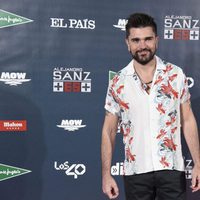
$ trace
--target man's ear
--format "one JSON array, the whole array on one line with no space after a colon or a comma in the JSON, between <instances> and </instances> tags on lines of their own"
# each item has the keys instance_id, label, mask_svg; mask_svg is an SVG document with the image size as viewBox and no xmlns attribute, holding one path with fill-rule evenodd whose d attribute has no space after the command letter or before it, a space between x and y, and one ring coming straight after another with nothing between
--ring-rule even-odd
<instances>
[{"instance_id":1,"label":"man's ear","mask_svg":"<svg viewBox=\"0 0 200 200\"><path fill-rule=\"evenodd\" d=\"M158 48L159 36L156 36L156 48Z\"/></svg>"},{"instance_id":2,"label":"man's ear","mask_svg":"<svg viewBox=\"0 0 200 200\"><path fill-rule=\"evenodd\" d=\"M129 53L130 51L130 46L127 38L126 37L125 41L127 45L128 49Z\"/></svg>"}]
</instances>

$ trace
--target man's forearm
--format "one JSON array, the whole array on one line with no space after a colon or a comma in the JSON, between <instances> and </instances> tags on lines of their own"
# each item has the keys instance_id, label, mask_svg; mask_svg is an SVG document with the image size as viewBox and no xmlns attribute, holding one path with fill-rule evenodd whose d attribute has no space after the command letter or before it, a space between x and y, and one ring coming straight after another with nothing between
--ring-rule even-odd
<instances>
[{"instance_id":1,"label":"man's forearm","mask_svg":"<svg viewBox=\"0 0 200 200\"><path fill-rule=\"evenodd\" d=\"M101 153L102 159L102 189L104 194L105 194L111 199L117 198L117 197L119 194L119 190L116 182L112 176L111 175L110 170L111 166L112 156L114 150L114 146L115 140L116 131L110 131L116 129L105 128L104 130L103 128L102 139Z\"/></svg>"},{"instance_id":2,"label":"man's forearm","mask_svg":"<svg viewBox=\"0 0 200 200\"><path fill-rule=\"evenodd\" d=\"M118 116L112 114L107 111L105 117L104 123L102 131L102 136L101 151L102 169L102 176L109 175L110 175L110 170L111 166L112 156L114 150L115 140L118 123Z\"/></svg>"},{"instance_id":3,"label":"man's forearm","mask_svg":"<svg viewBox=\"0 0 200 200\"><path fill-rule=\"evenodd\" d=\"M108 112L106 112L105 119L102 131L102 136L101 151L102 169L102 176L106 175L110 175L110 170L111 166L112 156L114 150L115 140L118 123L118 117Z\"/></svg>"},{"instance_id":4,"label":"man's forearm","mask_svg":"<svg viewBox=\"0 0 200 200\"><path fill-rule=\"evenodd\" d=\"M110 169L111 165L112 155L114 144L112 144L112 142L109 136L105 133L103 133L102 136L101 152L102 168L102 176L105 176L110 175Z\"/></svg>"}]
</instances>

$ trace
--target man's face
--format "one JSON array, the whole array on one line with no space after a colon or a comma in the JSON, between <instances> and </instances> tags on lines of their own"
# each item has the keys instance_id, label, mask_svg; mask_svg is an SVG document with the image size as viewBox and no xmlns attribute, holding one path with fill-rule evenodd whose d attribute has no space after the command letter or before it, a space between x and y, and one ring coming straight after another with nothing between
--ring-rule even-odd
<instances>
[{"instance_id":1,"label":"man's face","mask_svg":"<svg viewBox=\"0 0 200 200\"><path fill-rule=\"evenodd\" d=\"M144 27L140 28L131 28L130 30L130 34L126 40L127 45L130 52L135 60L139 63L143 65L145 65L151 61L153 59L156 52L158 42L158 38L153 31L152 27Z\"/></svg>"}]
</instances>

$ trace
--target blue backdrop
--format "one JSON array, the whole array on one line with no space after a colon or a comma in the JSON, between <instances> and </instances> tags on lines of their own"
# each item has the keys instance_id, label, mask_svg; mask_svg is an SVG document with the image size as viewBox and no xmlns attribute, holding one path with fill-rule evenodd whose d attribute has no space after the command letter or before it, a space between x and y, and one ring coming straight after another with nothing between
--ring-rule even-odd
<instances>
[{"instance_id":1,"label":"blue backdrop","mask_svg":"<svg viewBox=\"0 0 200 200\"><path fill-rule=\"evenodd\" d=\"M199 0L170 0L166 1L150 0L123 0L98 1L88 0L34 0L14 0L4 1L0 0L0 115L0 198L4 200L56 200L78 200L82 199L93 200L99 200L108 199L102 194L101 185L101 169L100 154L101 132L104 116L104 103L109 77L109 71L117 71L127 65L131 58L126 48L124 26L128 15L135 12L144 12L153 16L158 24L159 44L158 56L183 68L188 78L192 100L193 109L199 124L200 120L199 109L200 88L199 79L200 75L199 68L199 33L200 5ZM120 188L119 200L125 200L121 172L121 168L124 156L121 134L117 134L117 139L111 172L115 176ZM187 200L196 200L200 198L200 193L192 194L190 189L192 161L187 148L183 139L187 184Z\"/></svg>"}]
</instances>

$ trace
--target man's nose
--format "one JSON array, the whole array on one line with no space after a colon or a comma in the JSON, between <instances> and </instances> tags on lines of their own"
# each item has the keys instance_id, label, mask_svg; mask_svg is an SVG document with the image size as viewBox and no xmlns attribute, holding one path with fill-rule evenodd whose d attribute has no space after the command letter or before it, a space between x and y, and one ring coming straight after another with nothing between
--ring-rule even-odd
<instances>
[{"instance_id":1,"label":"man's nose","mask_svg":"<svg viewBox=\"0 0 200 200\"><path fill-rule=\"evenodd\" d=\"M139 47L142 49L147 47L146 41L145 40L141 40L139 44Z\"/></svg>"}]
</instances>

